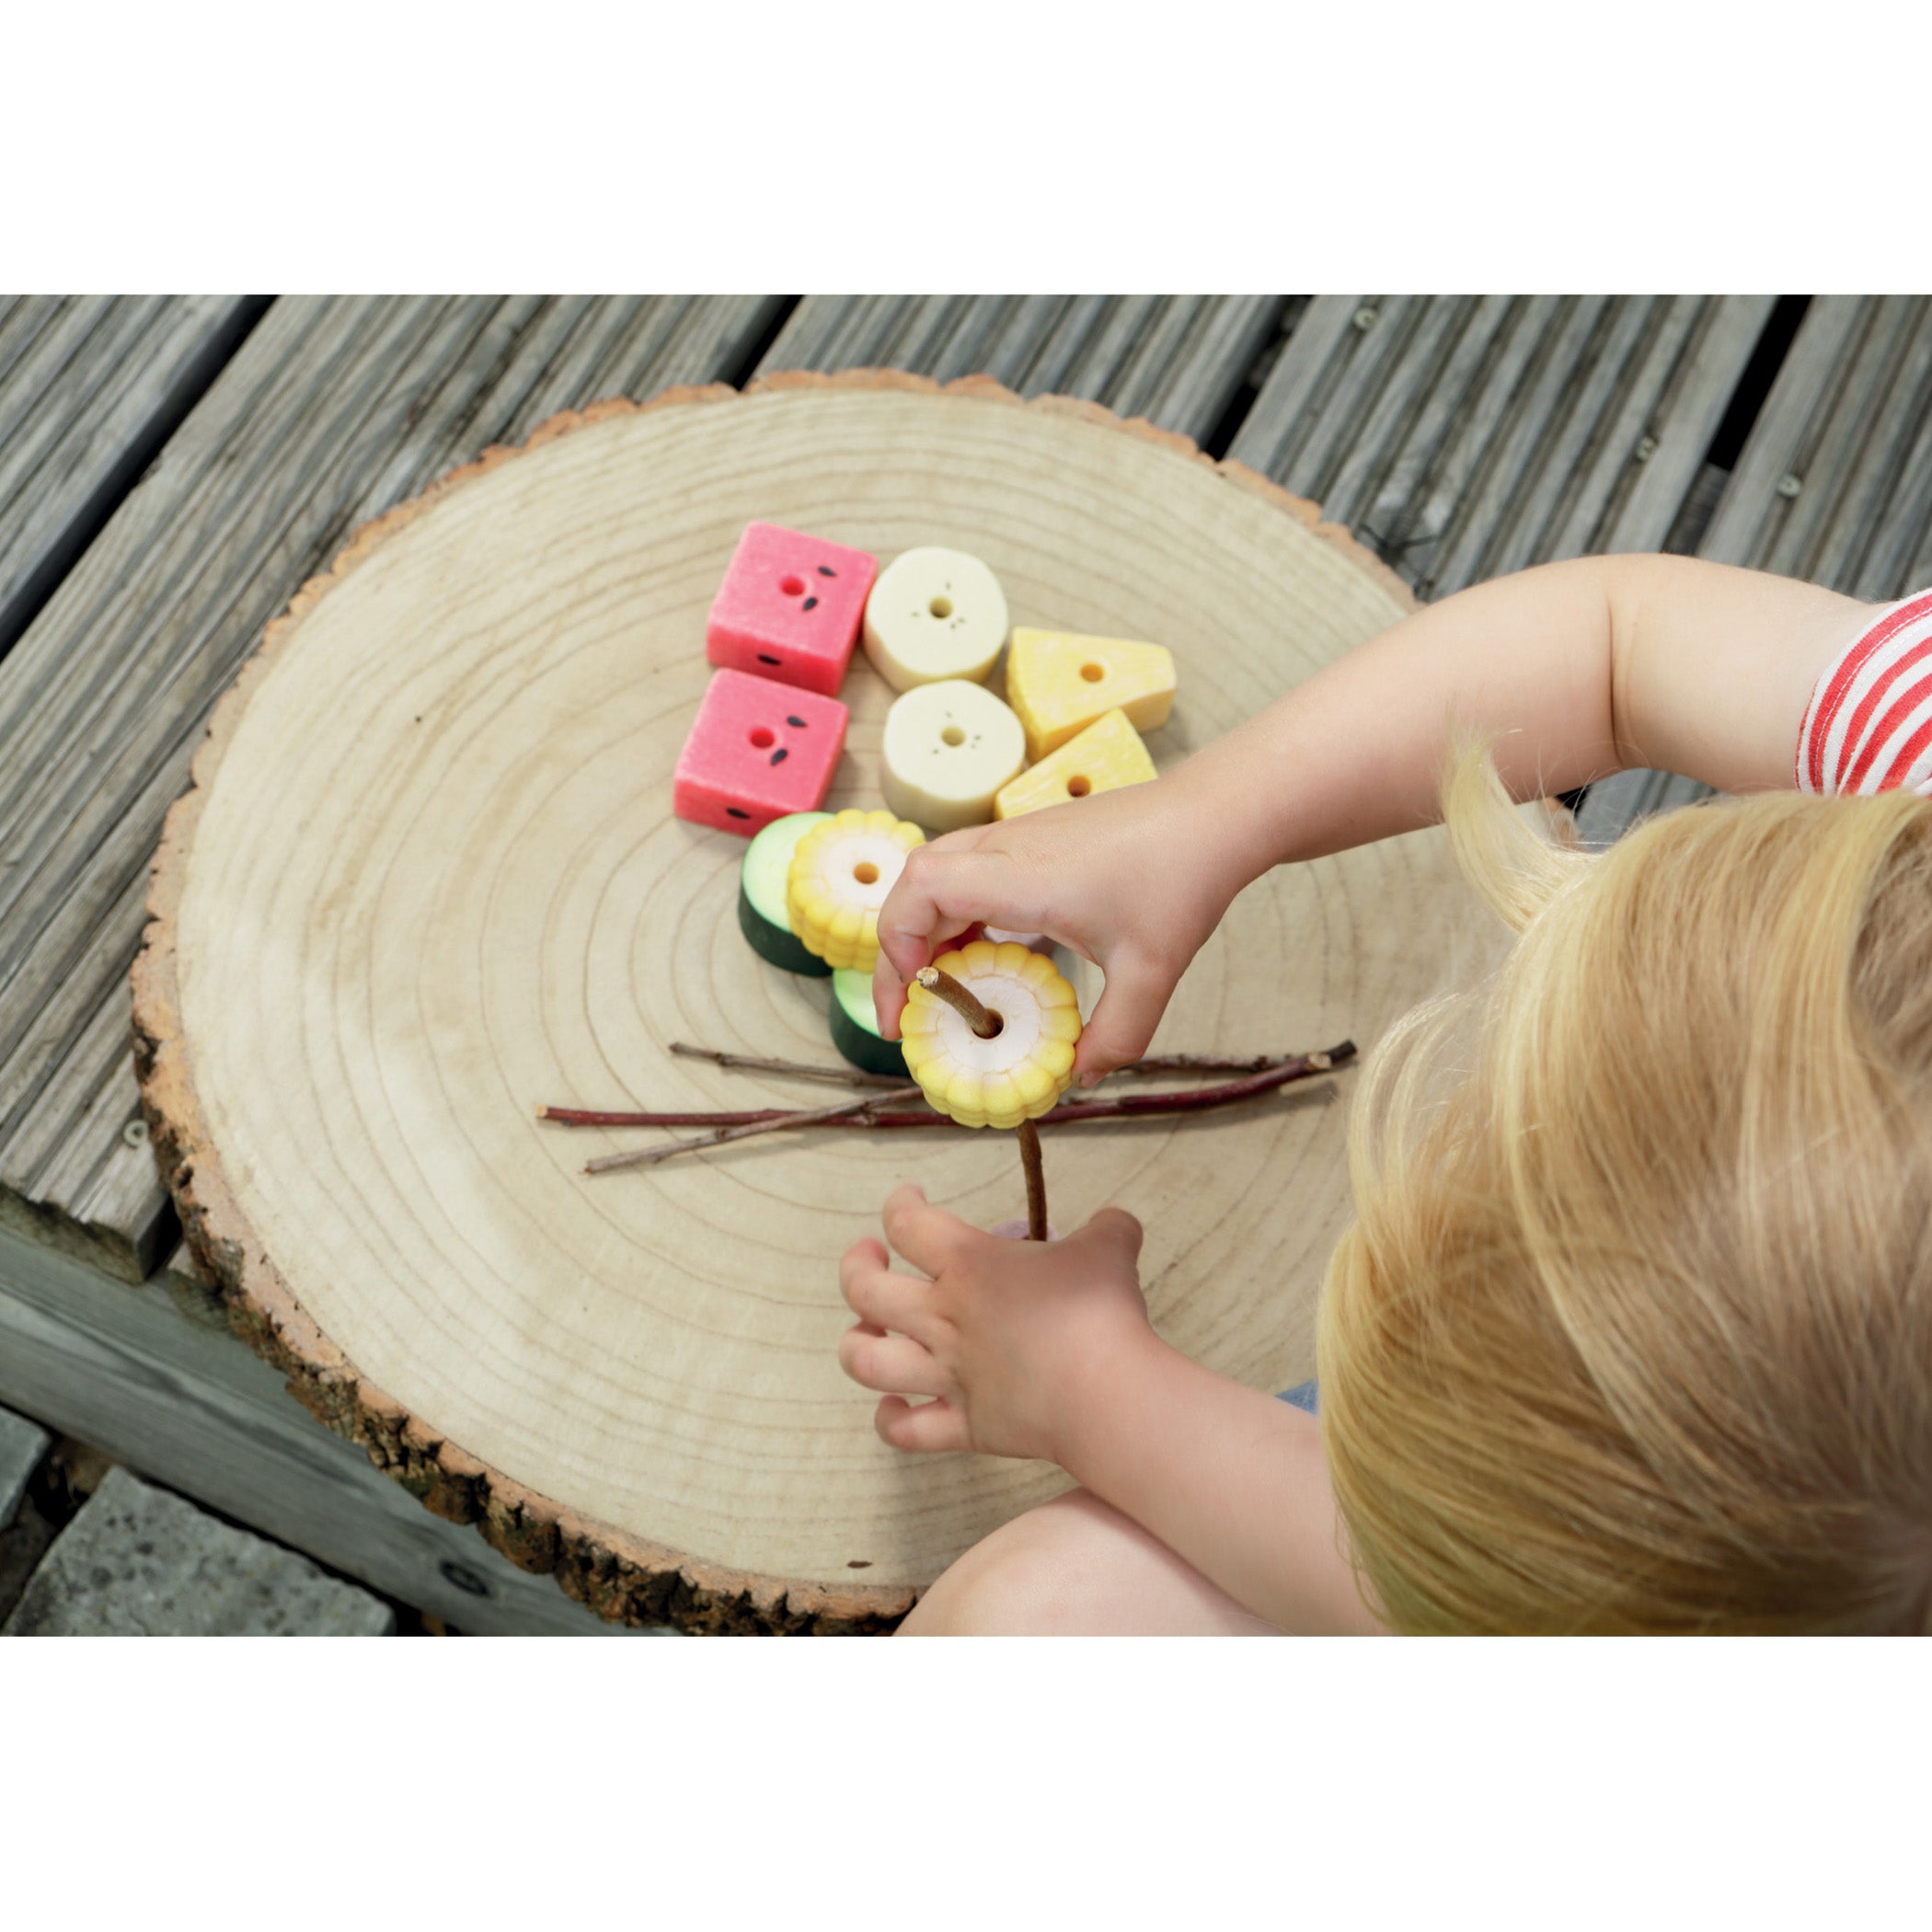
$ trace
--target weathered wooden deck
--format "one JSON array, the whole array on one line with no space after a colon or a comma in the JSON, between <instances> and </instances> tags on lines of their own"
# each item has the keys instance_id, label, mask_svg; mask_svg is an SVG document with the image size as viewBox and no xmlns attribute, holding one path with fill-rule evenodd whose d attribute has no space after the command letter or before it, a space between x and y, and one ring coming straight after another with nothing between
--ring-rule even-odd
<instances>
[{"instance_id":1,"label":"weathered wooden deck","mask_svg":"<svg viewBox=\"0 0 1932 1932\"><path fill-rule=\"evenodd\" d=\"M1428 597L1534 562L1599 551L1669 549L1800 575L1868 598L1900 594L1932 576L1932 300L1897 297L1348 297L0 298L0 1403L98 1444L130 1466L405 1602L474 1631L601 1629L545 1579L518 1573L469 1532L438 1521L288 1400L272 1373L227 1335L194 1274L141 1127L130 1060L128 973L139 939L148 861L211 709L269 621L354 527L493 443L518 442L546 415L604 397L786 369L888 365L946 378L982 371L1025 393L1071 393L1181 432L1321 503ZM1629 773L1594 788L1581 814L1593 839L1697 789L1667 775Z\"/></svg>"}]
</instances>

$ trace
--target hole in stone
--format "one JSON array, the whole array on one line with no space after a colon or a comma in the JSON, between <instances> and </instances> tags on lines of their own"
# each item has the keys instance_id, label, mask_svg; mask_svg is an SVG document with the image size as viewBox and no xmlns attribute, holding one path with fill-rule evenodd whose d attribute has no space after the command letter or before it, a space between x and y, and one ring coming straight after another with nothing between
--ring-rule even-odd
<instances>
[{"instance_id":1,"label":"hole in stone","mask_svg":"<svg viewBox=\"0 0 1932 1932\"><path fill-rule=\"evenodd\" d=\"M788 575L782 579L779 587L784 594L794 597L802 595L806 589L805 581L794 575Z\"/></svg>"},{"instance_id":2,"label":"hole in stone","mask_svg":"<svg viewBox=\"0 0 1932 1932\"><path fill-rule=\"evenodd\" d=\"M853 876L858 883L868 886L878 881L880 875L878 868L869 861L861 861L855 866Z\"/></svg>"},{"instance_id":3,"label":"hole in stone","mask_svg":"<svg viewBox=\"0 0 1932 1932\"><path fill-rule=\"evenodd\" d=\"M929 612L936 618L942 619L951 616L954 608L950 599L943 595L937 595L931 600L928 606Z\"/></svg>"},{"instance_id":4,"label":"hole in stone","mask_svg":"<svg viewBox=\"0 0 1932 1932\"><path fill-rule=\"evenodd\" d=\"M947 745L956 747L963 743L965 739L965 734L962 729L956 725L949 725L941 732L942 742Z\"/></svg>"},{"instance_id":5,"label":"hole in stone","mask_svg":"<svg viewBox=\"0 0 1932 1932\"><path fill-rule=\"evenodd\" d=\"M762 750L769 749L776 742L775 735L768 728L759 727L753 730L750 735L750 742L753 747Z\"/></svg>"},{"instance_id":6,"label":"hole in stone","mask_svg":"<svg viewBox=\"0 0 1932 1932\"><path fill-rule=\"evenodd\" d=\"M1088 795L1091 789L1090 780L1084 776L1075 776L1068 779L1066 788L1069 795L1075 798L1082 798Z\"/></svg>"},{"instance_id":7,"label":"hole in stone","mask_svg":"<svg viewBox=\"0 0 1932 1932\"><path fill-rule=\"evenodd\" d=\"M1098 683L1106 677L1105 666L1092 662L1082 665L1080 673L1082 679L1089 683Z\"/></svg>"}]
</instances>

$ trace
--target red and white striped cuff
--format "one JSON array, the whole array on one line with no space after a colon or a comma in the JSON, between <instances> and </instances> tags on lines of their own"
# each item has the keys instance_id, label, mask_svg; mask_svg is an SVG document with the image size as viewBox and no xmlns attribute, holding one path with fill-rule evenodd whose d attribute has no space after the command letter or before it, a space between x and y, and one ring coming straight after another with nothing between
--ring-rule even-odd
<instances>
[{"instance_id":1,"label":"red and white striped cuff","mask_svg":"<svg viewBox=\"0 0 1932 1932\"><path fill-rule=\"evenodd\" d=\"M1932 796L1932 588L1887 607L1838 656L1816 682L1800 734L1794 765L1799 790L1819 794L1872 793L1902 786Z\"/></svg>"}]
</instances>

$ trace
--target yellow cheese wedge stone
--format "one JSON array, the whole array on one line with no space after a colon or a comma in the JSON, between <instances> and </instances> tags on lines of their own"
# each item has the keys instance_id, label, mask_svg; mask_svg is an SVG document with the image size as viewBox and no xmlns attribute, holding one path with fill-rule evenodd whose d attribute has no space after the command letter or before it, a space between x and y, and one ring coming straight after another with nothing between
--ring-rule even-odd
<instances>
[{"instance_id":1,"label":"yellow cheese wedge stone","mask_svg":"<svg viewBox=\"0 0 1932 1932\"><path fill-rule=\"evenodd\" d=\"M993 815L999 820L1154 779L1158 774L1143 742L1123 711L1111 711L1042 761L1028 769L995 794Z\"/></svg>"},{"instance_id":2,"label":"yellow cheese wedge stone","mask_svg":"<svg viewBox=\"0 0 1932 1932\"><path fill-rule=\"evenodd\" d=\"M1006 673L1006 699L1026 730L1029 758L1038 762L1110 711L1120 709L1138 730L1156 730L1168 719L1176 689L1175 660L1166 648L1147 643L1018 627L1012 631Z\"/></svg>"}]
</instances>

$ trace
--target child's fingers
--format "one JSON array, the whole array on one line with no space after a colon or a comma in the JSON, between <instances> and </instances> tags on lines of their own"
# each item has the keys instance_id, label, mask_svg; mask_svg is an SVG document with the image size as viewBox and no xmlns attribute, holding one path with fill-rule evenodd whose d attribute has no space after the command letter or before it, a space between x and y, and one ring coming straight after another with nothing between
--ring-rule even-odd
<instances>
[{"instance_id":1,"label":"child's fingers","mask_svg":"<svg viewBox=\"0 0 1932 1932\"><path fill-rule=\"evenodd\" d=\"M875 1410L875 1430L890 1446L910 1452L936 1452L967 1450L971 1447L965 1417L949 1399L941 1398L914 1407L898 1395L884 1396Z\"/></svg>"},{"instance_id":2,"label":"child's fingers","mask_svg":"<svg viewBox=\"0 0 1932 1932\"><path fill-rule=\"evenodd\" d=\"M884 1245L875 1237L867 1236L852 1243L841 1257L839 1274L842 1290L847 1288L853 1272L861 1269L880 1271L890 1270L890 1256Z\"/></svg>"},{"instance_id":3,"label":"child's fingers","mask_svg":"<svg viewBox=\"0 0 1932 1932\"><path fill-rule=\"evenodd\" d=\"M918 1184L907 1182L896 1189L884 1204L881 1222L892 1249L929 1276L937 1276L960 1251L964 1237L976 1232L958 1217L929 1203Z\"/></svg>"},{"instance_id":4,"label":"child's fingers","mask_svg":"<svg viewBox=\"0 0 1932 1932\"><path fill-rule=\"evenodd\" d=\"M864 1322L913 1338L924 1344L930 1341L936 1332L930 1305L931 1283L867 1262L853 1265L850 1249L840 1271L841 1290L848 1305Z\"/></svg>"},{"instance_id":5,"label":"child's fingers","mask_svg":"<svg viewBox=\"0 0 1932 1932\"><path fill-rule=\"evenodd\" d=\"M838 1358L843 1371L859 1386L880 1392L934 1397L949 1394L954 1386L925 1347L903 1335L880 1334L869 1324L860 1324L846 1331L839 1342Z\"/></svg>"},{"instance_id":6,"label":"child's fingers","mask_svg":"<svg viewBox=\"0 0 1932 1932\"><path fill-rule=\"evenodd\" d=\"M905 984L882 949L878 956L873 973L873 994L876 1014L882 1037L890 1041L901 1039L901 1020L906 1003Z\"/></svg>"},{"instance_id":7,"label":"child's fingers","mask_svg":"<svg viewBox=\"0 0 1932 1932\"><path fill-rule=\"evenodd\" d=\"M1128 947L1116 949L1106 961L1104 991L1082 1033L1075 1055L1075 1077L1082 1086L1093 1085L1099 1076L1144 1056L1174 988L1175 980L1165 970Z\"/></svg>"},{"instance_id":8,"label":"child's fingers","mask_svg":"<svg viewBox=\"0 0 1932 1932\"><path fill-rule=\"evenodd\" d=\"M878 914L880 954L904 984L930 960L938 941L955 936L978 920L1030 931L1038 928L1023 926L1027 911L1012 897L1013 867L997 854L980 854L973 848L994 826L969 827L914 849Z\"/></svg>"},{"instance_id":9,"label":"child's fingers","mask_svg":"<svg viewBox=\"0 0 1932 1932\"><path fill-rule=\"evenodd\" d=\"M910 1338L923 1347L929 1347L942 1333L942 1325L930 1307L931 1283L901 1274L882 1272L864 1277L845 1294L847 1305L865 1322Z\"/></svg>"}]
</instances>

